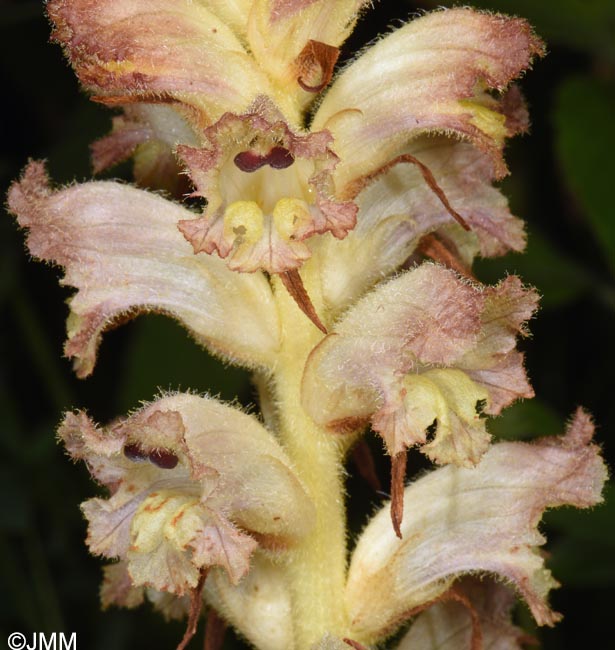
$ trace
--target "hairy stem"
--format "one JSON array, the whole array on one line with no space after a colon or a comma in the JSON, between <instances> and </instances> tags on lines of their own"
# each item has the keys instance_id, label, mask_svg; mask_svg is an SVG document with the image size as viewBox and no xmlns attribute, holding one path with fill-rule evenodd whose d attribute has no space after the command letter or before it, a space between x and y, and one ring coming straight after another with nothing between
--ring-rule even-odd
<instances>
[{"instance_id":1,"label":"hairy stem","mask_svg":"<svg viewBox=\"0 0 615 650\"><path fill-rule=\"evenodd\" d=\"M307 650L327 632L340 636L346 634L347 622L343 594L346 571L346 526L343 478L343 450L335 436L316 425L304 411L300 402L300 386L305 362L310 352L323 336L313 323L302 313L279 280L276 280L276 295L283 328L283 341L278 364L275 371L276 396L281 439L316 507L316 524L310 534L289 553L288 573L292 598L292 608L296 650ZM304 283L316 310L322 305L317 284L304 275Z\"/></svg>"}]
</instances>

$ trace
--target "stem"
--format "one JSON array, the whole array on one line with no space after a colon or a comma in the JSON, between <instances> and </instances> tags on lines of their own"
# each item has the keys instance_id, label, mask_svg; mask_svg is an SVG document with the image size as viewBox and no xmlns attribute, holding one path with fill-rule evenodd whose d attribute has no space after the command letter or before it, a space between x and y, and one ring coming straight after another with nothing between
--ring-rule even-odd
<instances>
[{"instance_id":1,"label":"stem","mask_svg":"<svg viewBox=\"0 0 615 650\"><path fill-rule=\"evenodd\" d=\"M346 633L348 625L344 602L344 588L346 576L346 526L343 477L343 449L336 437L314 423L301 407L300 394L301 379L306 360L311 350L322 338L322 334L299 309L277 277L275 283L276 297L283 328L282 345L275 373L276 393L281 440L316 508L316 523L310 534L289 551L288 575L291 592L295 650L307 650L327 632L342 637ZM318 285L303 274L304 284L316 309L322 311L322 301Z\"/></svg>"}]
</instances>

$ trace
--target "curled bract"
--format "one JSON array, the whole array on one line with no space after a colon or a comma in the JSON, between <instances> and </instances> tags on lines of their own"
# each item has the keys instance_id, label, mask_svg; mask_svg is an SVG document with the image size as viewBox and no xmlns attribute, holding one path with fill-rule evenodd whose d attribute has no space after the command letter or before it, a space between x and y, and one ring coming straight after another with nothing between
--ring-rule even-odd
<instances>
[{"instance_id":1,"label":"curled bract","mask_svg":"<svg viewBox=\"0 0 615 650\"><path fill-rule=\"evenodd\" d=\"M376 515L361 535L351 560L346 593L346 603L351 620L350 635L362 642L372 642L390 633L407 617L443 595L458 577L465 574L491 574L512 585L525 600L539 625L552 625L561 617L548 607L547 594L556 584L538 549L546 541L536 528L546 508L568 505L585 508L601 502L601 489L608 474L597 447L591 443L594 428L589 416L579 408L563 436L542 439L534 443L500 443L492 446L476 468L462 468L451 465L435 470L406 488L405 499L413 505L411 514L402 524L403 540L398 539L391 529L386 508Z\"/></svg>"},{"instance_id":2,"label":"curled bract","mask_svg":"<svg viewBox=\"0 0 615 650\"><path fill-rule=\"evenodd\" d=\"M237 583L249 570L250 557L258 542L265 548L281 549L302 537L311 527L314 515L313 506L280 446L255 418L214 400L187 394L178 394L162 398L105 429L100 429L82 412L67 415L58 432L71 456L86 462L94 478L111 491L109 499L93 498L81 506L88 521L88 544L92 553L124 561L131 584L112 581L114 587L107 597L107 602L132 603L137 596L130 588L144 586L181 596L196 586L203 569L213 566L223 567L233 585Z\"/></svg>"}]
</instances>

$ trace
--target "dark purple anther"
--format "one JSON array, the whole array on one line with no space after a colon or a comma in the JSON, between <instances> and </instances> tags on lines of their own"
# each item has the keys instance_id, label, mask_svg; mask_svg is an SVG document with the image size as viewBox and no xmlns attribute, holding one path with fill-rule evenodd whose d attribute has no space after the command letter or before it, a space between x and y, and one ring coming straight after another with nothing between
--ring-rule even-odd
<instances>
[{"instance_id":1,"label":"dark purple anther","mask_svg":"<svg viewBox=\"0 0 615 650\"><path fill-rule=\"evenodd\" d=\"M276 146L271 149L268 154L262 156L251 151L247 151L241 152L234 157L234 164L242 171L250 173L256 171L263 166L267 164L274 169L285 169L294 163L294 157L288 149L280 146Z\"/></svg>"},{"instance_id":2,"label":"dark purple anther","mask_svg":"<svg viewBox=\"0 0 615 650\"><path fill-rule=\"evenodd\" d=\"M243 151L236 155L234 159L235 165L242 171L250 173L256 171L266 163L265 158L251 151Z\"/></svg>"},{"instance_id":3,"label":"dark purple anther","mask_svg":"<svg viewBox=\"0 0 615 650\"><path fill-rule=\"evenodd\" d=\"M265 160L273 169L285 169L294 163L294 157L288 149L279 146L273 148L265 158Z\"/></svg>"},{"instance_id":4,"label":"dark purple anther","mask_svg":"<svg viewBox=\"0 0 615 650\"><path fill-rule=\"evenodd\" d=\"M125 444L123 451L125 457L132 461L137 462L141 462L147 459L149 455L142 448L139 444L135 443Z\"/></svg>"},{"instance_id":5,"label":"dark purple anther","mask_svg":"<svg viewBox=\"0 0 615 650\"><path fill-rule=\"evenodd\" d=\"M164 469L173 469L178 463L178 457L174 453L167 449L157 449L149 453L149 460L158 467Z\"/></svg>"}]
</instances>

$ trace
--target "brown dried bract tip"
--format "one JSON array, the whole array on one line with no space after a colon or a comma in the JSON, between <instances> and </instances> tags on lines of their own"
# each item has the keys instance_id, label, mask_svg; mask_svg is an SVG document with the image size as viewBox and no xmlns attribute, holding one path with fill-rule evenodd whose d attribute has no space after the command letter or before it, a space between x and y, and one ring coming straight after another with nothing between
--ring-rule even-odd
<instances>
[{"instance_id":1,"label":"brown dried bract tip","mask_svg":"<svg viewBox=\"0 0 615 650\"><path fill-rule=\"evenodd\" d=\"M339 56L339 49L335 47L322 42L310 39L297 57L296 62L299 71L299 75L297 81L303 90L313 93L317 93L323 90L331 80L336 62Z\"/></svg>"},{"instance_id":2,"label":"brown dried bract tip","mask_svg":"<svg viewBox=\"0 0 615 650\"><path fill-rule=\"evenodd\" d=\"M438 184L432 172L426 165L410 154L403 154L394 158L374 171L364 176L359 177L347 185L342 193L342 197L346 199L353 199L371 182L389 171L395 166L400 163L409 163L417 166L428 186L437 197L451 216L467 231L471 230L470 226L460 214L454 210L441 187Z\"/></svg>"},{"instance_id":3,"label":"brown dried bract tip","mask_svg":"<svg viewBox=\"0 0 615 650\"><path fill-rule=\"evenodd\" d=\"M352 451L352 458L356 466L360 476L377 492L382 491L382 487L376 471L374 460L370 449L365 439L360 439L354 447Z\"/></svg>"},{"instance_id":4,"label":"brown dried bract tip","mask_svg":"<svg viewBox=\"0 0 615 650\"><path fill-rule=\"evenodd\" d=\"M471 638L471 650L483 650L483 637L479 615L469 598L460 590L453 587L441 597L441 601L449 600L457 602L465 606L466 607L471 618L472 631Z\"/></svg>"},{"instance_id":5,"label":"brown dried bract tip","mask_svg":"<svg viewBox=\"0 0 615 650\"><path fill-rule=\"evenodd\" d=\"M391 460L391 518L394 530L398 538L402 539L401 529L400 528L403 517L405 477L407 458L407 453L405 449L393 456Z\"/></svg>"},{"instance_id":6,"label":"brown dried bract tip","mask_svg":"<svg viewBox=\"0 0 615 650\"><path fill-rule=\"evenodd\" d=\"M471 272L460 259L457 248L451 240L433 233L421 237L417 246L417 251L423 255L435 261L469 279L476 280L475 276Z\"/></svg>"},{"instance_id":7,"label":"brown dried bract tip","mask_svg":"<svg viewBox=\"0 0 615 650\"><path fill-rule=\"evenodd\" d=\"M326 335L327 331L324 325L320 319L303 284L301 277L298 270L295 269L278 274L282 283L303 313L307 316L318 329Z\"/></svg>"},{"instance_id":8,"label":"brown dried bract tip","mask_svg":"<svg viewBox=\"0 0 615 650\"><path fill-rule=\"evenodd\" d=\"M224 638L227 626L225 621L218 616L217 612L213 609L209 609L206 622L205 635L203 650L219 650L223 647Z\"/></svg>"},{"instance_id":9,"label":"brown dried bract tip","mask_svg":"<svg viewBox=\"0 0 615 650\"><path fill-rule=\"evenodd\" d=\"M185 650L188 644L194 636L197 630L198 621L202 607L202 593L208 573L208 566L201 569L200 577L196 587L192 590L191 599L190 610L188 618L187 627L185 634L176 650Z\"/></svg>"},{"instance_id":10,"label":"brown dried bract tip","mask_svg":"<svg viewBox=\"0 0 615 650\"><path fill-rule=\"evenodd\" d=\"M356 650L366 650L365 646L364 646L358 642L351 639L345 637L341 640L345 643L350 646Z\"/></svg>"}]
</instances>

